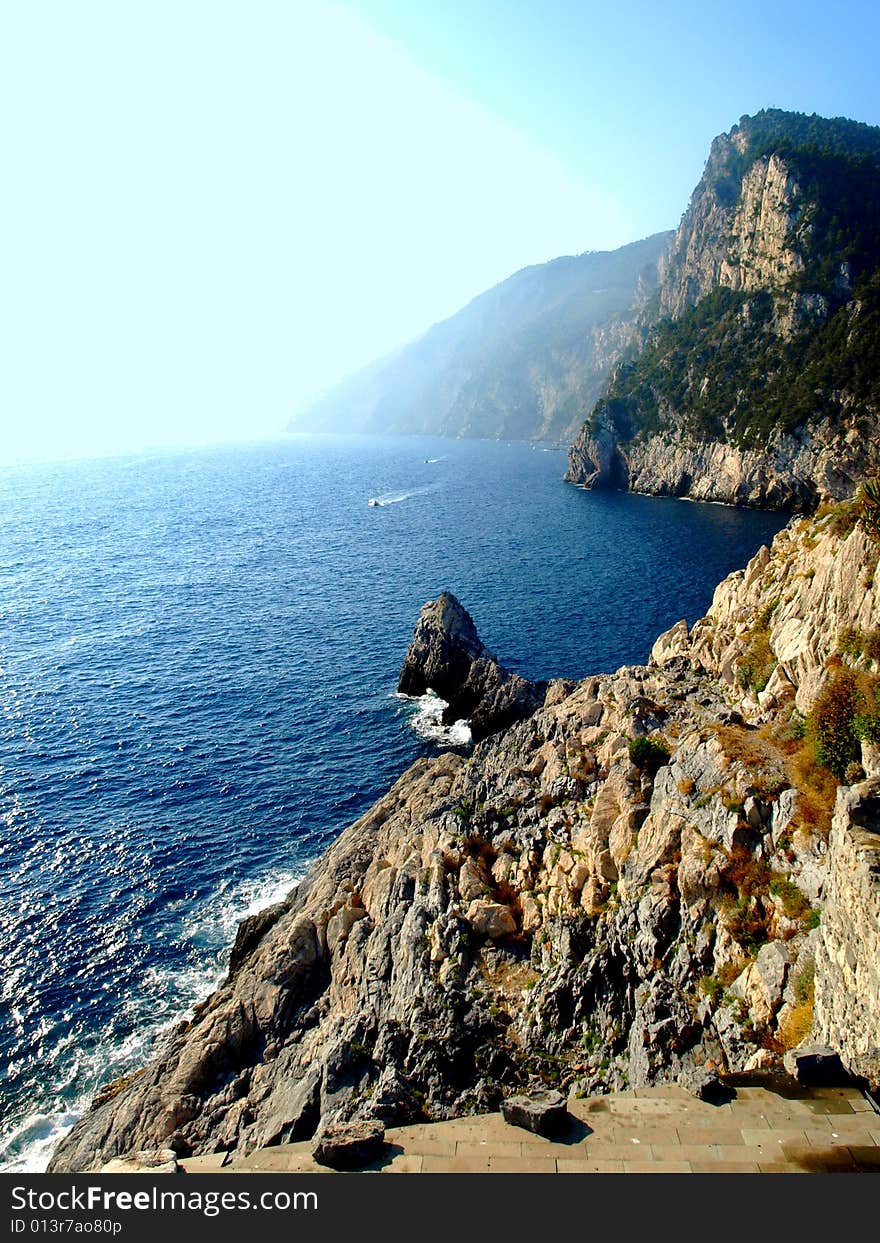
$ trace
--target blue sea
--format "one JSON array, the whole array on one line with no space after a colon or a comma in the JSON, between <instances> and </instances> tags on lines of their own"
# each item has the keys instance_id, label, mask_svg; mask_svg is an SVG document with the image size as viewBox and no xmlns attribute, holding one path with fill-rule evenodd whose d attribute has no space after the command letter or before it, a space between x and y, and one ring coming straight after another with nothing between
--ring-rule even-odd
<instances>
[{"instance_id":1,"label":"blue sea","mask_svg":"<svg viewBox=\"0 0 880 1243\"><path fill-rule=\"evenodd\" d=\"M439 729L435 704L396 697L396 676L422 603L447 588L470 609L485 642L507 665L533 678L578 677L646 659L655 636L683 616L692 622L708 608L716 582L747 559L783 525L779 515L616 494L591 494L563 484L564 454L522 444L413 438L293 436L274 443L0 469L0 1166L39 1170L98 1085L139 1065L162 1027L182 1016L218 982L238 920L283 895L322 849L418 756L462 740Z\"/></svg>"}]
</instances>

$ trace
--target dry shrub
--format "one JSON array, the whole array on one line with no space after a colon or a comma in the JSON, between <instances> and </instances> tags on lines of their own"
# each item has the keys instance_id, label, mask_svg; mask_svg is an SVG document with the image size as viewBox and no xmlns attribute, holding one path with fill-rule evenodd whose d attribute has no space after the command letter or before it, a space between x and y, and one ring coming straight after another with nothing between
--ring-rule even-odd
<instances>
[{"instance_id":1,"label":"dry shrub","mask_svg":"<svg viewBox=\"0 0 880 1243\"><path fill-rule=\"evenodd\" d=\"M813 1001L809 1000L801 1003L794 1007L779 1025L777 1033L778 1039L785 1050L791 1050L800 1045L809 1035L812 1027L813 1015Z\"/></svg>"},{"instance_id":2,"label":"dry shrub","mask_svg":"<svg viewBox=\"0 0 880 1243\"><path fill-rule=\"evenodd\" d=\"M736 961L729 962L718 970L716 977L725 988L730 987L742 972L747 963L748 959L744 956Z\"/></svg>"},{"instance_id":3,"label":"dry shrub","mask_svg":"<svg viewBox=\"0 0 880 1243\"><path fill-rule=\"evenodd\" d=\"M751 689L756 695L764 690L778 662L770 644L770 633L768 628L756 627L750 632L746 649L738 664L737 677L740 685L745 689Z\"/></svg>"},{"instance_id":4,"label":"dry shrub","mask_svg":"<svg viewBox=\"0 0 880 1243\"><path fill-rule=\"evenodd\" d=\"M855 660L863 658L876 662L880 661L880 629L865 630L853 627L845 627L838 636L838 652Z\"/></svg>"},{"instance_id":5,"label":"dry shrub","mask_svg":"<svg viewBox=\"0 0 880 1243\"><path fill-rule=\"evenodd\" d=\"M789 878L782 874L777 874L771 879L769 887L772 894L780 898L785 915L790 919L803 919L811 909L809 901L806 896Z\"/></svg>"},{"instance_id":6,"label":"dry shrub","mask_svg":"<svg viewBox=\"0 0 880 1243\"><path fill-rule=\"evenodd\" d=\"M853 499L829 506L828 511L831 515L831 519L828 524L828 530L841 539L846 539L855 527L860 518L859 506Z\"/></svg>"},{"instance_id":7,"label":"dry shrub","mask_svg":"<svg viewBox=\"0 0 880 1243\"><path fill-rule=\"evenodd\" d=\"M762 727L762 733L780 752L784 757L791 757L803 748L804 727L793 728L787 723L782 725L769 725Z\"/></svg>"},{"instance_id":8,"label":"dry shrub","mask_svg":"<svg viewBox=\"0 0 880 1243\"><path fill-rule=\"evenodd\" d=\"M695 830L692 831L691 849L704 864L710 863L715 852L715 847L713 842Z\"/></svg>"},{"instance_id":9,"label":"dry shrub","mask_svg":"<svg viewBox=\"0 0 880 1243\"><path fill-rule=\"evenodd\" d=\"M92 1109L103 1105L114 1099L125 1090L139 1077L146 1072L144 1067L109 1082L102 1087L92 1101Z\"/></svg>"},{"instance_id":10,"label":"dry shrub","mask_svg":"<svg viewBox=\"0 0 880 1243\"><path fill-rule=\"evenodd\" d=\"M795 822L818 830L827 835L830 828L837 790L837 780L829 769L818 764L812 743L802 743L790 760L789 766L793 782L799 793Z\"/></svg>"},{"instance_id":11,"label":"dry shrub","mask_svg":"<svg viewBox=\"0 0 880 1243\"><path fill-rule=\"evenodd\" d=\"M864 698L853 671L845 667L833 667L831 675L815 701L808 718L808 735L813 744L817 763L830 769L837 778L842 780L849 764L858 759L860 750L855 728L855 716L864 706Z\"/></svg>"},{"instance_id":12,"label":"dry shrub","mask_svg":"<svg viewBox=\"0 0 880 1243\"><path fill-rule=\"evenodd\" d=\"M778 749L772 741L761 731L740 726L724 726L715 726L715 732L728 759L740 761L757 774L771 774L775 777L782 766Z\"/></svg>"},{"instance_id":13,"label":"dry shrub","mask_svg":"<svg viewBox=\"0 0 880 1243\"><path fill-rule=\"evenodd\" d=\"M766 893L773 876L772 871L764 860L754 856L745 846L736 846L730 851L728 862L724 869L724 880L732 886L740 897Z\"/></svg>"}]
</instances>

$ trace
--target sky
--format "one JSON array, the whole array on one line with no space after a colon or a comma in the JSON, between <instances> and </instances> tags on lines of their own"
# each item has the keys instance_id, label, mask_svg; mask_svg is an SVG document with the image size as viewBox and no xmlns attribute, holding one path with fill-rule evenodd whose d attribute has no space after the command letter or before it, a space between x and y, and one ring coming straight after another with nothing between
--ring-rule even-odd
<instances>
[{"instance_id":1,"label":"sky","mask_svg":"<svg viewBox=\"0 0 880 1243\"><path fill-rule=\"evenodd\" d=\"M260 438L281 433L292 414L340 378L413 337L523 266L566 254L612 248L676 224L700 175L712 137L761 107L774 106L880 123L880 4L864 2L667 0L353 0L8 0L0 5L0 105L3 175L0 293L0 460L109 453L151 446Z\"/></svg>"}]
</instances>

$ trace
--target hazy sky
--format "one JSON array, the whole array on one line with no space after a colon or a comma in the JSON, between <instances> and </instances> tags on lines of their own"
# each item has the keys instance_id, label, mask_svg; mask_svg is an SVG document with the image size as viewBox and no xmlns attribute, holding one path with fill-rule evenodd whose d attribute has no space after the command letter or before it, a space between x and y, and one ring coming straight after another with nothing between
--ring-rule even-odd
<instances>
[{"instance_id":1,"label":"hazy sky","mask_svg":"<svg viewBox=\"0 0 880 1243\"><path fill-rule=\"evenodd\" d=\"M701 171L711 138L745 114L769 105L880 122L880 3L860 2L589 0L151 0L8 0L0 6L0 103L3 137L0 411L0 461L22 454L89 453L153 444L260 436L280 431L298 406L337 378L416 335L519 267L563 254L613 247L676 224Z\"/></svg>"}]
</instances>

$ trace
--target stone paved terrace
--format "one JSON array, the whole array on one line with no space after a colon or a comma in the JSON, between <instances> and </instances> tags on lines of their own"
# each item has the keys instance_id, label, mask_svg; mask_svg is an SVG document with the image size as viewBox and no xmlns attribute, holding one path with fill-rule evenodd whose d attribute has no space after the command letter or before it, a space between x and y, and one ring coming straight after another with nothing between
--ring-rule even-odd
<instances>
[{"instance_id":1,"label":"stone paved terrace","mask_svg":"<svg viewBox=\"0 0 880 1243\"><path fill-rule=\"evenodd\" d=\"M559 1173L880 1172L880 1117L866 1097L855 1088L807 1088L791 1086L738 1086L729 1102L718 1105L703 1103L678 1087L657 1087L569 1101L570 1126L557 1140L544 1139L506 1123L498 1113L388 1129L384 1157L368 1169L393 1173L469 1172ZM312 1160L309 1141L262 1149L245 1158L232 1160L224 1153L182 1160L181 1164L187 1171L330 1173Z\"/></svg>"}]
</instances>

